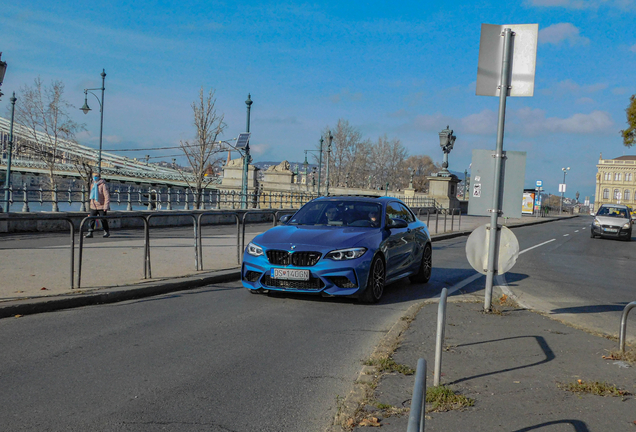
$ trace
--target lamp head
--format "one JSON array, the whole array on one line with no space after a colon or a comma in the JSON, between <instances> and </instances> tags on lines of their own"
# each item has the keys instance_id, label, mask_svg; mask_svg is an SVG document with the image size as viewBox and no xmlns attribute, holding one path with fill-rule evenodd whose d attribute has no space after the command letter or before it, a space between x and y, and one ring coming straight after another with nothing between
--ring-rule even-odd
<instances>
[{"instance_id":1,"label":"lamp head","mask_svg":"<svg viewBox=\"0 0 636 432\"><path fill-rule=\"evenodd\" d=\"M83 114L89 114L87 113L91 110L87 103L87 93L85 90L85 100L84 105L79 109L81 110L85 113Z\"/></svg>"}]
</instances>

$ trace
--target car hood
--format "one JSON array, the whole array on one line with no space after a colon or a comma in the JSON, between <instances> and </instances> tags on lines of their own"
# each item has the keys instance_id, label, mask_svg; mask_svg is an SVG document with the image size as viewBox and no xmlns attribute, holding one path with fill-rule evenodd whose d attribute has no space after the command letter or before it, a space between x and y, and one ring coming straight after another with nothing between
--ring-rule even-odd
<instances>
[{"instance_id":1,"label":"car hood","mask_svg":"<svg viewBox=\"0 0 636 432\"><path fill-rule=\"evenodd\" d=\"M631 219L630 218L626 218L607 216L595 216L596 220L598 220L601 225L615 225L613 226L623 225L631 221Z\"/></svg>"},{"instance_id":2,"label":"car hood","mask_svg":"<svg viewBox=\"0 0 636 432\"><path fill-rule=\"evenodd\" d=\"M253 242L263 247L270 248L281 248L288 249L291 245L300 246L300 250L310 248L327 248L350 247L356 246L366 238L372 237L380 233L380 229L359 228L351 227L340 228L317 226L278 226L270 229L254 238Z\"/></svg>"}]
</instances>

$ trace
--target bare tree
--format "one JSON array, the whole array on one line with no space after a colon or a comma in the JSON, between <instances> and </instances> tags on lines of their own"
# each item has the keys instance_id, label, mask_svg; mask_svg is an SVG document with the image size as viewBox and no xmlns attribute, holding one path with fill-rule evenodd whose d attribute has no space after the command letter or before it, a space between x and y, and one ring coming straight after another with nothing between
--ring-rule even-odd
<instances>
[{"instance_id":1,"label":"bare tree","mask_svg":"<svg viewBox=\"0 0 636 432\"><path fill-rule=\"evenodd\" d=\"M39 77L34 80L34 86L25 86L21 88L20 104L16 104L15 121L23 127L27 136L23 143L23 151L44 162L47 166L50 185L52 189L58 184L54 175L56 164L62 161L63 155L58 148L61 140L76 142L74 133L84 127L69 119L68 108L73 107L63 98L64 84L58 80L52 81L49 87L44 85Z\"/></svg>"},{"instance_id":2,"label":"bare tree","mask_svg":"<svg viewBox=\"0 0 636 432\"><path fill-rule=\"evenodd\" d=\"M414 155L405 160L404 163L405 171L410 174L412 171L413 175L413 188L419 191L428 191L428 181L426 177L431 175L431 173L439 171L441 168L441 164L435 164L429 155ZM402 182L403 187L406 187L410 182L410 178Z\"/></svg>"},{"instance_id":3,"label":"bare tree","mask_svg":"<svg viewBox=\"0 0 636 432\"><path fill-rule=\"evenodd\" d=\"M377 144L373 145L372 154L372 163L375 179L382 187L386 187L386 183L389 183L389 187L393 189L401 187L405 174L401 171L405 171L402 166L408 152L401 143L400 140L395 138L390 141L386 135L379 137Z\"/></svg>"},{"instance_id":4,"label":"bare tree","mask_svg":"<svg viewBox=\"0 0 636 432\"><path fill-rule=\"evenodd\" d=\"M215 91L211 88L207 96L205 96L203 86L200 90L199 100L192 103L193 115L193 124L196 129L195 138L191 141L181 141L180 146L185 155L192 170L194 183L184 176L182 176L195 196L195 202L198 209L202 204L202 193L214 178L208 175L211 167L218 163L220 159L213 156L223 151L217 140L226 127L223 114L217 114L216 107Z\"/></svg>"}]
</instances>

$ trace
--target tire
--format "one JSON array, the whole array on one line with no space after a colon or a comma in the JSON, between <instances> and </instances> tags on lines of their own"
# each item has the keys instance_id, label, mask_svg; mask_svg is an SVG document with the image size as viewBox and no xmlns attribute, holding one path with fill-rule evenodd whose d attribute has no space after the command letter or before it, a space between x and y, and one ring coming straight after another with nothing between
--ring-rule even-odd
<instances>
[{"instance_id":1,"label":"tire","mask_svg":"<svg viewBox=\"0 0 636 432\"><path fill-rule=\"evenodd\" d=\"M590 237L593 239L596 237L593 230L590 230Z\"/></svg>"},{"instance_id":2,"label":"tire","mask_svg":"<svg viewBox=\"0 0 636 432\"><path fill-rule=\"evenodd\" d=\"M430 279L432 272L432 248L430 244L426 244L422 256L422 260L419 269L417 273L409 277L410 281L413 283L427 283Z\"/></svg>"},{"instance_id":3,"label":"tire","mask_svg":"<svg viewBox=\"0 0 636 432\"><path fill-rule=\"evenodd\" d=\"M384 262L380 256L376 256L372 262L367 281L367 287L360 297L360 301L364 303L376 303L381 299L384 289L386 271Z\"/></svg>"}]
</instances>

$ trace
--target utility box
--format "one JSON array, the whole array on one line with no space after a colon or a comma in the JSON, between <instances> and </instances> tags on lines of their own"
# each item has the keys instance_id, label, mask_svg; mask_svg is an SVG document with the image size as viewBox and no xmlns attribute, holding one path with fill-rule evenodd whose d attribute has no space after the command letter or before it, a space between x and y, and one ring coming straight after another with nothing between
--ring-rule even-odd
<instances>
[{"instance_id":1,"label":"utility box","mask_svg":"<svg viewBox=\"0 0 636 432\"><path fill-rule=\"evenodd\" d=\"M491 216L492 212L495 181L495 150L473 150L471 172L471 179L468 214L478 216ZM502 168L500 187L499 206L502 211L499 215L501 217L520 218L522 209L525 176L526 152L512 151L503 151Z\"/></svg>"}]
</instances>

